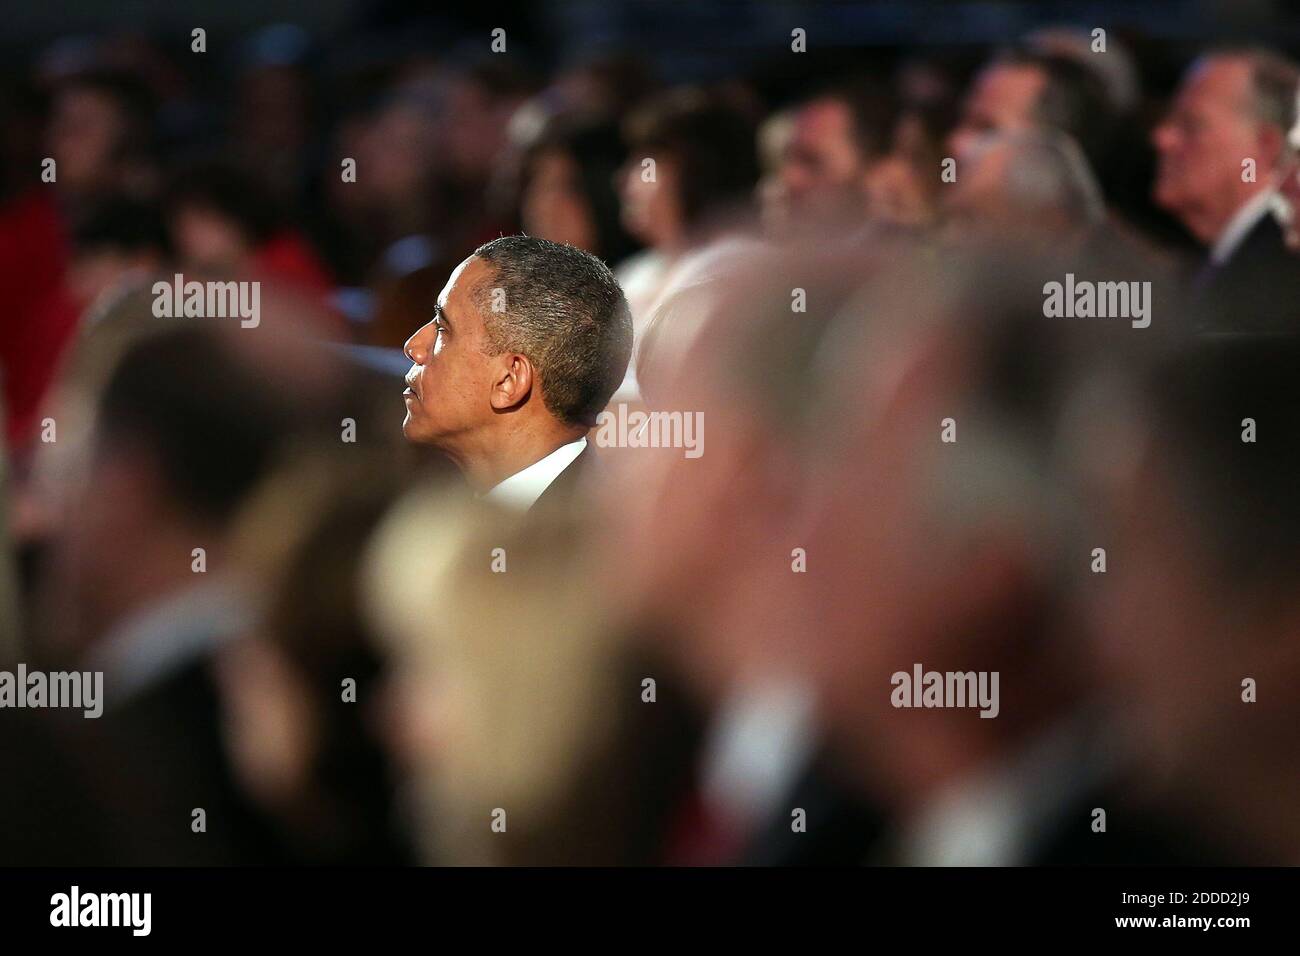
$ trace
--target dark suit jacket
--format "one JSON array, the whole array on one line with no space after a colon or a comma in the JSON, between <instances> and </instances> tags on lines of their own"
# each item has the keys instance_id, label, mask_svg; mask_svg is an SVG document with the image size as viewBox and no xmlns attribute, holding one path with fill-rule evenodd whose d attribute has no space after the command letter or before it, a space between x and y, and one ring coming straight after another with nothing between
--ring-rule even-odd
<instances>
[{"instance_id":1,"label":"dark suit jacket","mask_svg":"<svg viewBox=\"0 0 1300 956\"><path fill-rule=\"evenodd\" d=\"M1218 266L1206 265L1197 276L1192 289L1193 304L1199 311L1198 331L1215 333L1280 333L1300 331L1300 258L1286 248L1282 230L1272 215L1265 215L1248 234L1226 262Z\"/></svg>"},{"instance_id":2,"label":"dark suit jacket","mask_svg":"<svg viewBox=\"0 0 1300 956\"><path fill-rule=\"evenodd\" d=\"M1209 844L1184 823L1153 815L1151 810L1136 806L1113 787L1104 787L1085 795L1057 818L1056 825L1041 836L1036 846L1032 848L1025 863L1029 866L1223 866L1248 862L1237 855ZM1094 808L1106 809L1106 832L1092 832Z\"/></svg>"},{"instance_id":3,"label":"dark suit jacket","mask_svg":"<svg viewBox=\"0 0 1300 956\"><path fill-rule=\"evenodd\" d=\"M66 734L84 719L79 711L26 710L0 710L0 866L104 866L116 862L104 844L101 821L77 771Z\"/></svg>"},{"instance_id":4,"label":"dark suit jacket","mask_svg":"<svg viewBox=\"0 0 1300 956\"><path fill-rule=\"evenodd\" d=\"M529 514L542 516L561 515L579 508L578 491L588 482L594 479L598 479L599 467L594 461L595 456L589 441L587 446L554 480L546 489L529 510Z\"/></svg>"},{"instance_id":5,"label":"dark suit jacket","mask_svg":"<svg viewBox=\"0 0 1300 956\"><path fill-rule=\"evenodd\" d=\"M826 756L816 758L797 780L775 817L764 824L750 839L736 862L745 866L852 866L861 864L884 829L886 819L879 810L871 806L837 778ZM798 834L792 828L789 807L806 811L806 831Z\"/></svg>"},{"instance_id":6,"label":"dark suit jacket","mask_svg":"<svg viewBox=\"0 0 1300 956\"><path fill-rule=\"evenodd\" d=\"M103 832L103 839L115 865L238 865L297 862L287 858L272 827L239 788L223 742L221 706L207 658L197 658L92 722L86 720L81 742L81 762ZM202 808L206 815L206 833L192 832L192 810Z\"/></svg>"}]
</instances>

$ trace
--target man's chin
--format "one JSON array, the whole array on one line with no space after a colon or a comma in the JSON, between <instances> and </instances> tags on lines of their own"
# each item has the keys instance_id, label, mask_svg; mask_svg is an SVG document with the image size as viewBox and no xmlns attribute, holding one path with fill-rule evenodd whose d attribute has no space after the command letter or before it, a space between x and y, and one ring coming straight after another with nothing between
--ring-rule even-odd
<instances>
[{"instance_id":1,"label":"man's chin","mask_svg":"<svg viewBox=\"0 0 1300 956\"><path fill-rule=\"evenodd\" d=\"M425 443L428 439L423 433L418 423L416 423L409 412L401 426L404 437L409 441L415 443Z\"/></svg>"},{"instance_id":2,"label":"man's chin","mask_svg":"<svg viewBox=\"0 0 1300 956\"><path fill-rule=\"evenodd\" d=\"M409 443L435 447L440 447L440 436L435 430L430 428L428 421L423 421L408 414L402 425L402 431L405 438Z\"/></svg>"},{"instance_id":3,"label":"man's chin","mask_svg":"<svg viewBox=\"0 0 1300 956\"><path fill-rule=\"evenodd\" d=\"M1188 212L1188 204L1184 190L1174 183L1162 184L1158 181L1152 192L1152 198L1156 206L1173 216L1180 219L1186 218Z\"/></svg>"}]
</instances>

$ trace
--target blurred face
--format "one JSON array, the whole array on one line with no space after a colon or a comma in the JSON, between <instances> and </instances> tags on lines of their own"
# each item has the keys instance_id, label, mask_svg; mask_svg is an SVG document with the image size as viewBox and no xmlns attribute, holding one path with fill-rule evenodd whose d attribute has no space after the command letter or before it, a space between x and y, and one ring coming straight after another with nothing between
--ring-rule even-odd
<instances>
[{"instance_id":1,"label":"blurred face","mask_svg":"<svg viewBox=\"0 0 1300 956\"><path fill-rule=\"evenodd\" d=\"M49 132L49 148L57 163L59 184L76 191L87 190L103 185L112 172L115 161L114 155L125 133L125 123L119 107L111 98L95 90L74 87L62 93L56 102Z\"/></svg>"},{"instance_id":2,"label":"blurred face","mask_svg":"<svg viewBox=\"0 0 1300 956\"><path fill-rule=\"evenodd\" d=\"M811 218L837 217L864 214L866 177L868 166L856 141L851 113L846 105L836 100L826 99L811 103L799 111L779 168L779 178L793 216Z\"/></svg>"},{"instance_id":3,"label":"blurred face","mask_svg":"<svg viewBox=\"0 0 1300 956\"><path fill-rule=\"evenodd\" d=\"M854 394L862 409L850 419L858 423L835 464L824 473L825 487L807 546L810 562L808 606L816 608L815 620L801 632L802 658L823 695L830 724L837 728L857 728L891 714L889 675L918 661L937 668L945 655L936 639L954 622L944 619L956 598L934 520L924 490L934 481L932 456L937 424L954 401L941 401L918 377L934 382L947 380L945 370L926 359L915 343L881 341L865 350L875 357ZM813 555L820 556L818 573L810 573Z\"/></svg>"},{"instance_id":4,"label":"blurred face","mask_svg":"<svg viewBox=\"0 0 1300 956\"><path fill-rule=\"evenodd\" d=\"M866 186L869 204L873 217L880 221L906 226L919 226L930 220L931 212L928 195L914 166L899 155L892 155L876 165L868 176Z\"/></svg>"},{"instance_id":5,"label":"blurred face","mask_svg":"<svg viewBox=\"0 0 1300 956\"><path fill-rule=\"evenodd\" d=\"M1159 157L1154 195L1156 202L1179 218L1196 237L1207 243L1214 242L1236 210L1268 182L1280 145L1280 133L1271 131L1252 117L1250 72L1247 63L1234 58L1204 60L1190 71L1167 118L1153 131L1153 143ZM1257 183L1242 183L1242 160L1253 157L1257 164Z\"/></svg>"},{"instance_id":6,"label":"blurred face","mask_svg":"<svg viewBox=\"0 0 1300 956\"><path fill-rule=\"evenodd\" d=\"M172 229L178 256L181 262L189 266L220 271L235 269L251 252L245 236L232 221L208 209L196 206L182 206L172 216Z\"/></svg>"},{"instance_id":7,"label":"blurred face","mask_svg":"<svg viewBox=\"0 0 1300 956\"><path fill-rule=\"evenodd\" d=\"M744 592L751 593L757 582L745 573L750 566L733 552L751 553L746 544L754 527L753 513L729 506L736 500L746 501L746 509L760 507L755 499L761 483L751 477L763 467L751 456L747 462L738 461L739 448L722 437L743 435L751 423L727 419L716 405L703 413L708 436L707 454L689 461L678 448L621 449L607 458L609 481L602 490L607 526L615 530L609 542L618 555L605 563L611 578L608 587L623 607L634 608L638 619L653 622L652 632L696 686L714 689L733 673L737 656L719 619L720 608L742 577ZM700 411L700 403L681 398L675 406ZM763 528L772 533L770 521Z\"/></svg>"},{"instance_id":8,"label":"blurred face","mask_svg":"<svg viewBox=\"0 0 1300 956\"><path fill-rule=\"evenodd\" d=\"M650 410L678 410L686 417L698 416L698 457L688 458L680 447L643 447L612 450L603 458L598 507L607 557L598 563L608 577L597 588L639 623L697 691L711 697L737 679L756 673L788 672L786 633L792 629L793 595L805 575L791 573L789 552L772 548L773 541L805 541L791 526L802 527L800 466L788 438L757 413L741 387L720 370L735 360L736 336L731 327L753 315L753 294L749 275L695 292L684 312L709 318L697 335L674 323L661 334L683 339L658 346L670 350L659 375L642 381L652 385L646 407ZM719 302L728 302L727 313L718 313Z\"/></svg>"},{"instance_id":9,"label":"blurred face","mask_svg":"<svg viewBox=\"0 0 1300 956\"><path fill-rule=\"evenodd\" d=\"M215 672L220 685L225 719L225 740L235 772L244 788L265 808L274 812L294 805L312 785L311 773L319 745L320 722L313 710L312 696L290 663L269 637L251 636L225 644L217 654Z\"/></svg>"},{"instance_id":10,"label":"blurred face","mask_svg":"<svg viewBox=\"0 0 1300 956\"><path fill-rule=\"evenodd\" d=\"M240 96L241 109L237 120L241 129L239 139L246 143L256 144L260 149L297 149L306 135L305 121L309 113L308 93L305 79L296 68L281 66L268 66L255 69L245 74L241 81Z\"/></svg>"},{"instance_id":11,"label":"blurred face","mask_svg":"<svg viewBox=\"0 0 1300 956\"><path fill-rule=\"evenodd\" d=\"M1123 738L1139 745L1152 770L1165 772L1215 766L1208 758L1240 746L1241 724L1254 714L1241 700L1241 678L1271 670L1260 657L1252 635L1259 630L1248 622L1241 603L1221 600L1221 577L1201 558L1207 546L1194 516L1168 493L1178 482L1160 468L1152 457L1112 490L1108 555L1123 554L1123 560L1110 562L1104 584L1093 592L1091 608L1095 646L1107 677L1112 680L1130 730Z\"/></svg>"},{"instance_id":12,"label":"blurred face","mask_svg":"<svg viewBox=\"0 0 1300 956\"><path fill-rule=\"evenodd\" d=\"M66 281L76 301L85 307L93 303L104 293L130 276L147 274L157 268L161 258L152 252L127 252L109 247L92 249L78 252L69 265Z\"/></svg>"},{"instance_id":13,"label":"blurred face","mask_svg":"<svg viewBox=\"0 0 1300 956\"><path fill-rule=\"evenodd\" d=\"M631 234L652 247L663 249L679 245L685 239L685 220L680 201L679 172L676 164L671 157L661 154L656 156L629 159L620 178L621 213L624 226ZM650 169L643 163L646 158L654 159L654 166Z\"/></svg>"},{"instance_id":14,"label":"blurred face","mask_svg":"<svg viewBox=\"0 0 1300 956\"><path fill-rule=\"evenodd\" d=\"M956 241L975 240L999 233L1003 228L1020 224L1015 209L1006 202L1004 185L1008 171L1009 149L993 147L978 155L978 159L963 162L963 174L942 193L945 238Z\"/></svg>"},{"instance_id":15,"label":"blurred face","mask_svg":"<svg viewBox=\"0 0 1300 956\"><path fill-rule=\"evenodd\" d=\"M1020 132L1037 127L1036 112L1037 105L1047 79L1037 67L1024 65L994 65L981 72L964 104L960 121L948 138L949 154L955 156L971 148L978 138L991 132Z\"/></svg>"},{"instance_id":16,"label":"blurred face","mask_svg":"<svg viewBox=\"0 0 1300 956\"><path fill-rule=\"evenodd\" d=\"M439 154L434 126L429 116L422 111L400 104L388 108L378 115L358 138L357 168L367 170L367 175L358 177L358 184L381 203L404 205L423 194Z\"/></svg>"},{"instance_id":17,"label":"blurred face","mask_svg":"<svg viewBox=\"0 0 1300 956\"><path fill-rule=\"evenodd\" d=\"M455 269L438 298L434 319L419 329L405 344L404 353L414 362L406 377L404 435L413 442L427 443L453 453L494 415L490 400L494 367L487 352L486 330L474 297L480 283L491 280L491 266L472 255Z\"/></svg>"},{"instance_id":18,"label":"blurred face","mask_svg":"<svg viewBox=\"0 0 1300 956\"><path fill-rule=\"evenodd\" d=\"M942 193L943 239L955 242L994 242L1010 238L1032 242L1036 237L1051 236L1054 242L1067 243L1082 237L1082 232L1064 213L1048 209L1029 209L1007 194L1016 151L1009 146L994 146L977 153L977 158L958 161L964 171L955 183L946 186Z\"/></svg>"},{"instance_id":19,"label":"blurred face","mask_svg":"<svg viewBox=\"0 0 1300 956\"><path fill-rule=\"evenodd\" d=\"M540 155L534 162L530 179L522 201L522 214L524 230L527 234L570 245L598 254L596 234L587 201L578 187L579 169L571 156L559 151L549 151Z\"/></svg>"},{"instance_id":20,"label":"blurred face","mask_svg":"<svg viewBox=\"0 0 1300 956\"><path fill-rule=\"evenodd\" d=\"M451 84L447 92L445 123L440 127L442 134L441 145L449 171L460 181L477 182L486 178L498 157L507 146L506 129L511 117L521 100L515 96L496 96L474 81L462 79Z\"/></svg>"}]
</instances>

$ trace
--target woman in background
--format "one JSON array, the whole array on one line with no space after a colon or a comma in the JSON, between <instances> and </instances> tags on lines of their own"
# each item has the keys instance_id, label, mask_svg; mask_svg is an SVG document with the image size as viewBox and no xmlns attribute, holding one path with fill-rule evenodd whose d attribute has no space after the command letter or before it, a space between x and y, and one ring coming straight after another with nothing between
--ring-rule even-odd
<instances>
[{"instance_id":1,"label":"woman in background","mask_svg":"<svg viewBox=\"0 0 1300 956\"><path fill-rule=\"evenodd\" d=\"M640 247L626 231L620 219L619 197L614 181L627 156L615 123L559 116L551 119L523 157L521 183L521 219L526 234L582 248L615 267Z\"/></svg>"}]
</instances>

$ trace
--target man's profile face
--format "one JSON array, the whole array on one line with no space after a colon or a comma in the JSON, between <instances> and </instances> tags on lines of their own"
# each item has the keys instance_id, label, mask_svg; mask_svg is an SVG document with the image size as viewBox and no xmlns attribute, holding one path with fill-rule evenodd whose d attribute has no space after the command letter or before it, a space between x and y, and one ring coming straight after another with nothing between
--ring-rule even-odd
<instances>
[{"instance_id":1,"label":"man's profile face","mask_svg":"<svg viewBox=\"0 0 1300 956\"><path fill-rule=\"evenodd\" d=\"M413 364L406 378L408 388L404 394L407 413L402 430L408 440L447 449L457 447L462 438L487 421L493 413L490 398L494 364L486 353L486 329L476 301L476 292L491 276L491 265L472 255L455 269L438 297L434 318L414 333L403 348Z\"/></svg>"},{"instance_id":2,"label":"man's profile face","mask_svg":"<svg viewBox=\"0 0 1300 956\"><path fill-rule=\"evenodd\" d=\"M1199 239L1211 242L1243 200L1242 160L1251 157L1264 166L1267 158L1261 155L1256 125L1250 118L1250 72L1247 64L1237 59L1206 60L1195 68L1184 83L1169 114L1154 131L1152 139L1159 158L1154 198L1158 204L1176 214ZM1256 178L1263 182L1268 176L1262 170Z\"/></svg>"},{"instance_id":3,"label":"man's profile face","mask_svg":"<svg viewBox=\"0 0 1300 956\"><path fill-rule=\"evenodd\" d=\"M843 209L847 198L851 207L865 203L865 179L867 168L854 135L852 116L846 104L834 99L822 99L806 105L796 116L792 135L784 150L779 170L781 184L795 212L819 215Z\"/></svg>"},{"instance_id":4,"label":"man's profile face","mask_svg":"<svg viewBox=\"0 0 1300 956\"><path fill-rule=\"evenodd\" d=\"M94 89L72 88L58 97L49 133L48 147L58 164L59 182L77 190L93 188L112 173L115 152L126 134L127 122L121 109L111 97Z\"/></svg>"},{"instance_id":5,"label":"man's profile face","mask_svg":"<svg viewBox=\"0 0 1300 956\"><path fill-rule=\"evenodd\" d=\"M1037 127L1036 110L1046 84L1046 77L1040 69L1032 65L1003 64L987 68L980 74L963 106L961 120L948 139L949 155L957 155L971 148L979 138L990 133L1010 133L1027 131Z\"/></svg>"},{"instance_id":6,"label":"man's profile face","mask_svg":"<svg viewBox=\"0 0 1300 956\"><path fill-rule=\"evenodd\" d=\"M942 208L944 216L944 237L954 241L985 239L1000 234L1002 230L1020 225L1014 210L1006 200L1004 183L1008 174L1010 151L1004 147L994 146L973 154L962 154L958 160L965 171L963 176L944 193Z\"/></svg>"}]
</instances>

